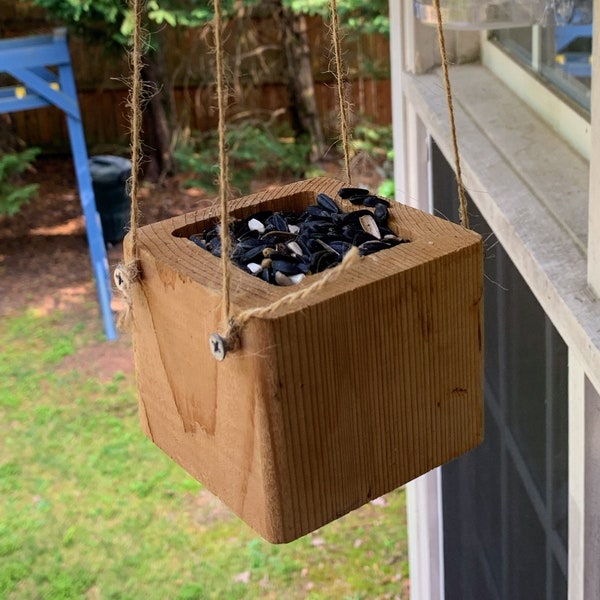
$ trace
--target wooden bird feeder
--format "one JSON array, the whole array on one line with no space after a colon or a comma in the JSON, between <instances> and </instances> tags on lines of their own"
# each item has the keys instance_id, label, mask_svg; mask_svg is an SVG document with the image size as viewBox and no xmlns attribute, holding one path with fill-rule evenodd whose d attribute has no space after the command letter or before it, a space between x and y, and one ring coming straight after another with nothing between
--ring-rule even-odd
<instances>
[{"instance_id":1,"label":"wooden bird feeder","mask_svg":"<svg viewBox=\"0 0 600 600\"><path fill-rule=\"evenodd\" d=\"M476 446L482 439L482 242L476 233L399 203L393 203L388 226L411 242L365 257L308 298L281 307L267 318L251 318L242 331L240 348L219 362L212 355L208 341L211 334L221 330L221 261L186 238L207 228L218 219L217 208L208 208L143 227L137 232L141 279L132 289L134 346L142 427L151 440L217 496L269 542L292 541ZM322 191L334 197L343 184L330 178L316 178L230 201L230 214L241 219L262 210L303 211ZM269 305L289 293L290 288L275 287L232 266L232 312ZM306 278L297 289L325 276L326 272ZM131 258L130 240L126 240L126 255Z\"/></svg>"}]
</instances>

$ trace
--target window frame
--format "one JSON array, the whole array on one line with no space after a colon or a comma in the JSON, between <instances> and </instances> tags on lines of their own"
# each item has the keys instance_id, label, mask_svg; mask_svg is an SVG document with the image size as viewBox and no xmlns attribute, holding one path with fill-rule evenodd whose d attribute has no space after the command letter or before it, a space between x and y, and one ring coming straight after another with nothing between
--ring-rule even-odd
<instances>
[{"instance_id":1,"label":"window frame","mask_svg":"<svg viewBox=\"0 0 600 600\"><path fill-rule=\"evenodd\" d=\"M564 279L553 279L552 264L540 265L536 253L536 240L519 238L519 207L508 211L502 203L510 193L510 183L506 187L502 197L482 184L477 160L463 162L466 184L476 192L474 199L569 347L569 599L576 600L600 596L600 563L596 560L600 549L600 438L600 393L600 251L600 85L591 85L591 122L575 137L589 137L589 186L587 192L587 246L574 248L565 238L566 247L572 248L571 290ZM441 92L443 86L439 74L433 81L429 72L439 64L439 54L435 50L435 30L415 21L410 0L391 0L390 4L393 119L396 161L395 170L397 197L409 204L428 211L431 201L428 166L428 138L433 135L447 158L452 156L447 117L442 118L443 99L422 93L435 88ZM439 473L435 470L408 484L407 497L412 598L444 599L444 576L438 548L443 547L442 498ZM445 32L451 65L473 59L473 47L478 44L487 53L489 41L478 34ZM593 32L592 81L600 82L600 27ZM564 236L557 228L561 220L549 210L540 212L539 228L550 227L555 235ZM468 115L462 114L459 102L457 120L460 137L465 125L473 125ZM562 107L548 109L553 121ZM600 0L594 0L594 13L599 14ZM419 79L428 80L425 86L419 86ZM520 200L527 202L526 190ZM514 181L519 181L519 174L514 172ZM486 153L482 145L477 152Z\"/></svg>"},{"instance_id":2,"label":"window frame","mask_svg":"<svg viewBox=\"0 0 600 600\"><path fill-rule=\"evenodd\" d=\"M513 59L497 44L492 40L487 32L483 32L481 40L481 62L500 79L526 103L563 138L585 158L590 161L591 151L591 128L589 119L581 110L577 109L560 94L544 82L531 71Z\"/></svg>"}]
</instances>

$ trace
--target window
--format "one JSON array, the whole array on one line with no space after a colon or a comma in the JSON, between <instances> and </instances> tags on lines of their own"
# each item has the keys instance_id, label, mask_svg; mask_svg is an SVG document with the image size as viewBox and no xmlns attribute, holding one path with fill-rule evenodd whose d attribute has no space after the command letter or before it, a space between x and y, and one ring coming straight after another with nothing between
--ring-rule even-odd
<instances>
[{"instance_id":1,"label":"window","mask_svg":"<svg viewBox=\"0 0 600 600\"><path fill-rule=\"evenodd\" d=\"M531 70L552 88L589 114L590 110L592 38L592 0L562 0L557 3L556 17L548 17L549 23L543 26L537 25L533 27L498 30L491 34L491 39L499 45L513 58Z\"/></svg>"},{"instance_id":2,"label":"window","mask_svg":"<svg viewBox=\"0 0 600 600\"><path fill-rule=\"evenodd\" d=\"M568 386L567 347L500 244L495 243L489 227L475 206L470 202L471 226L486 238L485 271L485 439L480 447L442 468L445 593L446 600L528 600L533 599L556 600L567 599L568 542ZM432 151L433 194L435 211L449 217L458 212L453 171L434 144Z\"/></svg>"}]
</instances>

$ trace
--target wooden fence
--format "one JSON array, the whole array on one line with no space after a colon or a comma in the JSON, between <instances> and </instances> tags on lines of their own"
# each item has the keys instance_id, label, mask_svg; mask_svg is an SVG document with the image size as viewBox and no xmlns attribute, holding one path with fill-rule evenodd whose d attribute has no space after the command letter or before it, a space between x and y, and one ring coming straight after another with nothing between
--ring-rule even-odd
<instances>
[{"instance_id":1,"label":"wooden fence","mask_svg":"<svg viewBox=\"0 0 600 600\"><path fill-rule=\"evenodd\" d=\"M129 68L126 57L109 56L102 47L93 46L74 37L69 41L87 141L91 150L127 143L129 130L126 102ZM287 108L289 103L287 89L283 82L283 59L279 31L272 19L255 20L239 24L227 36L231 70L241 84L229 107L232 115L243 113L259 115ZM188 30L165 30L166 68L171 78L178 123L191 129L205 130L214 126L216 121L212 63L213 57L204 31ZM391 110L389 68L389 43L382 36L365 36L358 39L347 40L345 45L350 97L355 119L367 119L377 124L391 124ZM308 20L308 27L316 97L325 130L334 133L337 116L337 94L330 66L328 28L318 18ZM12 119L17 135L28 144L48 149L63 149L68 147L68 137L64 115L56 109L49 108L13 114ZM58 23L49 21L45 13L25 0L0 0L0 37L13 37L45 33Z\"/></svg>"}]
</instances>

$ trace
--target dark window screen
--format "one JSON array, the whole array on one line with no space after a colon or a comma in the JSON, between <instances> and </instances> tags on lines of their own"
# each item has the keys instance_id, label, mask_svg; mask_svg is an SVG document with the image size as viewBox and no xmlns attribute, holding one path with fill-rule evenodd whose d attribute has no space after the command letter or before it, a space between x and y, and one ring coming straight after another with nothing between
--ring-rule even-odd
<instances>
[{"instance_id":1,"label":"dark window screen","mask_svg":"<svg viewBox=\"0 0 600 600\"><path fill-rule=\"evenodd\" d=\"M480 447L443 467L442 473L444 537L445 600L550 600L567 598L568 390L567 347L473 203L469 202L470 225L485 238L484 326L485 346L485 440ZM432 174L434 207L438 215L457 221L458 205L454 173L436 145L432 143Z\"/></svg>"}]
</instances>

